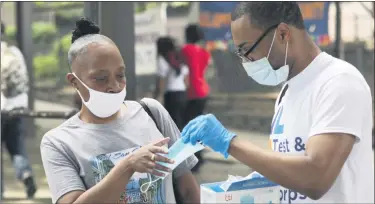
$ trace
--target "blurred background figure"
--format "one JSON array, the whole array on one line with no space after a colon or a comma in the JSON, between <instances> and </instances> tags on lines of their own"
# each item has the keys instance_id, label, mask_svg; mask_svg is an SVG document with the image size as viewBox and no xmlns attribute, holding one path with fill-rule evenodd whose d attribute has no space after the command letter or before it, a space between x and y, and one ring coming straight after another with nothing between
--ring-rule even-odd
<instances>
[{"instance_id":1,"label":"blurred background figure","mask_svg":"<svg viewBox=\"0 0 375 204\"><path fill-rule=\"evenodd\" d=\"M177 50L174 40L170 37L162 37L157 39L157 79L155 92L153 97L160 100L161 94L164 93L164 105L166 109L180 130L182 130L184 123L184 115L187 101L186 92L189 82L189 71L188 67L184 64L181 58L180 51Z\"/></svg>"},{"instance_id":2,"label":"blurred background figure","mask_svg":"<svg viewBox=\"0 0 375 204\"><path fill-rule=\"evenodd\" d=\"M6 41L1 41L1 111L8 111L16 109L28 109L28 79L27 70L23 56L20 50L16 46L10 45ZM22 129L22 119L19 117L13 117L11 118L1 117L1 144L5 143L5 147L9 153L14 166L17 179L21 181L25 186L28 199L29 198L33 198L36 190L31 166L25 150L24 137L24 132ZM3 36L5 29L5 25L1 22L1 35ZM3 182L0 183L3 187Z\"/></svg>"},{"instance_id":3,"label":"blurred background figure","mask_svg":"<svg viewBox=\"0 0 375 204\"><path fill-rule=\"evenodd\" d=\"M208 67L210 60L210 54L203 46L203 42L204 38L203 33L199 26L195 24L190 24L185 28L186 45L182 49L183 56L185 61L189 68L189 80L188 97L188 101L186 110L185 115L185 125L191 120L200 115L202 115L206 104L209 93L209 86L205 78L205 73ZM196 154L196 155L200 162L191 170L197 171L202 163L201 151Z\"/></svg>"},{"instance_id":4,"label":"blurred background figure","mask_svg":"<svg viewBox=\"0 0 375 204\"><path fill-rule=\"evenodd\" d=\"M205 78L205 73L209 64L210 60L210 54L203 46L203 40L204 38L203 33L199 26L195 24L190 24L185 28L186 45L182 49L184 59L187 64L189 68L189 79L190 85L188 91L188 102L186 112L186 123L203 113L207 100L209 93L209 86Z\"/></svg>"}]
</instances>

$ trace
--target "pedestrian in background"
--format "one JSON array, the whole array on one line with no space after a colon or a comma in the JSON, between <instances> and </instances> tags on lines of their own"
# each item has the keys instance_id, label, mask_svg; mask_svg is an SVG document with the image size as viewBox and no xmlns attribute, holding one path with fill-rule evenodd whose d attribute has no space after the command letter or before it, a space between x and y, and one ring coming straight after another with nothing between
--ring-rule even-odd
<instances>
[{"instance_id":1,"label":"pedestrian in background","mask_svg":"<svg viewBox=\"0 0 375 204\"><path fill-rule=\"evenodd\" d=\"M211 56L209 52L202 46L202 44L204 37L203 33L199 26L195 24L190 24L185 28L186 45L183 47L182 52L185 61L188 66L189 70L189 80L188 97L188 101L185 113L185 125L191 120L198 116L203 114L209 93L209 86L205 78L205 74L209 64ZM195 154L199 160L199 162L192 171L197 171L201 165L203 161L201 157L201 151Z\"/></svg>"},{"instance_id":2,"label":"pedestrian in background","mask_svg":"<svg viewBox=\"0 0 375 204\"><path fill-rule=\"evenodd\" d=\"M20 50L16 46L10 45L7 42L3 41L3 36L5 32L5 27L3 23L1 23L1 33L2 37L1 46L1 111L9 111L17 109L28 109L28 79L27 70L24 58ZM13 117L9 118L1 117L1 143L5 143L5 147L7 148L16 171L16 176L25 186L28 199L29 198L33 198L37 190L34 181L32 170L26 151L24 141L24 133L22 130L22 118L18 117ZM1 184L3 187L3 180L1 180Z\"/></svg>"},{"instance_id":3,"label":"pedestrian in background","mask_svg":"<svg viewBox=\"0 0 375 204\"><path fill-rule=\"evenodd\" d=\"M162 37L157 40L157 80L154 98L158 99L163 91L164 95L164 106L176 124L179 129L182 130L184 123L184 115L187 101L186 92L189 82L189 70L187 66L182 61L180 53L177 49L175 44L172 38L168 37Z\"/></svg>"}]
</instances>

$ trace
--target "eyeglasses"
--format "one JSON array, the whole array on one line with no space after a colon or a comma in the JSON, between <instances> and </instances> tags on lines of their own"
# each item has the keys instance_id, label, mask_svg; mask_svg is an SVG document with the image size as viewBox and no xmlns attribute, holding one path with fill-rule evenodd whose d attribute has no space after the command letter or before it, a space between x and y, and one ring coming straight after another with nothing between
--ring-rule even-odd
<instances>
[{"instance_id":1,"label":"eyeglasses","mask_svg":"<svg viewBox=\"0 0 375 204\"><path fill-rule=\"evenodd\" d=\"M239 45L239 47L237 51L235 51L235 54L244 62L249 61L253 61L255 60L250 57L247 56L252 52L271 30L275 29L280 24L276 24L267 29L255 42L251 47L243 49L242 46L246 44L246 42Z\"/></svg>"}]
</instances>

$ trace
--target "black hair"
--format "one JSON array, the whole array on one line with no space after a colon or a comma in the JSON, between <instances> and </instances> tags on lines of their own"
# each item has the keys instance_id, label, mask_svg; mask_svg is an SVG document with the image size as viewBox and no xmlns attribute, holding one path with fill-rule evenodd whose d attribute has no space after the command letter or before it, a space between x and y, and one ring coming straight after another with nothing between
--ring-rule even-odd
<instances>
[{"instance_id":1,"label":"black hair","mask_svg":"<svg viewBox=\"0 0 375 204\"><path fill-rule=\"evenodd\" d=\"M181 71L181 67L183 63L181 59L180 52L178 51L174 41L171 37L161 37L157 39L157 55L163 57L168 63L176 72L177 76L180 75Z\"/></svg>"},{"instance_id":2,"label":"black hair","mask_svg":"<svg viewBox=\"0 0 375 204\"><path fill-rule=\"evenodd\" d=\"M247 2L240 2L232 13L232 22L245 15L251 18L251 24L252 24L261 29L267 29L272 26L276 25L282 22L293 26L299 29L305 29L302 14L300 10L299 6L297 2L282 1L266 2L249 1Z\"/></svg>"},{"instance_id":3,"label":"black hair","mask_svg":"<svg viewBox=\"0 0 375 204\"><path fill-rule=\"evenodd\" d=\"M204 35L202 29L198 26L200 25L194 24L190 24L186 27L185 32L186 42L189 43L196 43L204 39Z\"/></svg>"},{"instance_id":4,"label":"black hair","mask_svg":"<svg viewBox=\"0 0 375 204\"><path fill-rule=\"evenodd\" d=\"M5 25L2 21L1 24L1 35L4 35L5 33L5 28L6 30Z\"/></svg>"},{"instance_id":5,"label":"black hair","mask_svg":"<svg viewBox=\"0 0 375 204\"><path fill-rule=\"evenodd\" d=\"M73 30L72 35L71 43L73 43L79 38L86 35L91 34L99 34L100 30L99 26L95 24L95 23L84 17L83 16L80 20L76 21L76 28Z\"/></svg>"}]
</instances>

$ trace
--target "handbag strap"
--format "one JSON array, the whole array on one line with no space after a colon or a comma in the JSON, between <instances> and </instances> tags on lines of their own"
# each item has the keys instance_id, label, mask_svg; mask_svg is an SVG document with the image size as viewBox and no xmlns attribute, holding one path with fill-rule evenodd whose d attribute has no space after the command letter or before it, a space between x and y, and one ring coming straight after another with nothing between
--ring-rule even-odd
<instances>
[{"instance_id":1,"label":"handbag strap","mask_svg":"<svg viewBox=\"0 0 375 204\"><path fill-rule=\"evenodd\" d=\"M279 106L282 100L285 95L285 94L288 89L288 84L286 84L283 88L282 90L279 98L277 103Z\"/></svg>"},{"instance_id":2,"label":"handbag strap","mask_svg":"<svg viewBox=\"0 0 375 204\"><path fill-rule=\"evenodd\" d=\"M152 119L154 122L156 126L160 133L164 136L164 135L159 126L156 120L151 111L147 105L144 101L141 100L137 102L143 107L143 108ZM182 203L182 201L180 193L177 189L178 189L177 182L175 177L174 176L172 182L174 194L175 195L176 203Z\"/></svg>"},{"instance_id":3,"label":"handbag strap","mask_svg":"<svg viewBox=\"0 0 375 204\"><path fill-rule=\"evenodd\" d=\"M156 120L151 111L145 102L141 100L142 101L138 101L138 102L147 113L151 118L154 122L157 128L160 132L161 134L162 132Z\"/></svg>"}]
</instances>

